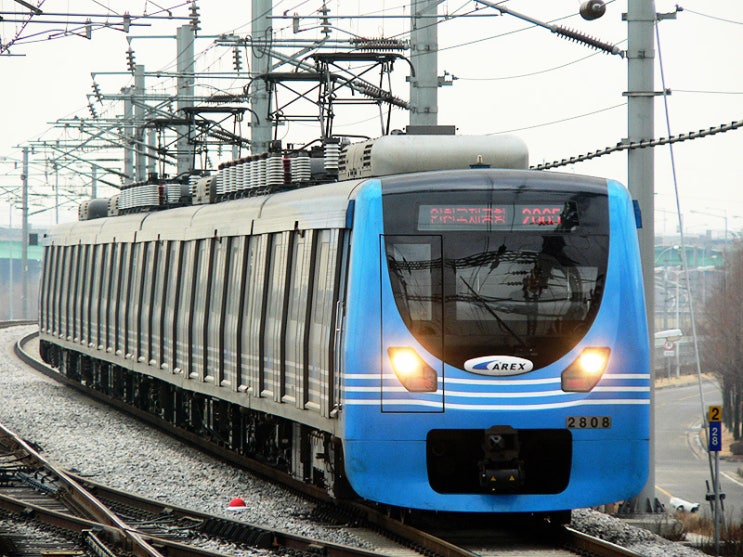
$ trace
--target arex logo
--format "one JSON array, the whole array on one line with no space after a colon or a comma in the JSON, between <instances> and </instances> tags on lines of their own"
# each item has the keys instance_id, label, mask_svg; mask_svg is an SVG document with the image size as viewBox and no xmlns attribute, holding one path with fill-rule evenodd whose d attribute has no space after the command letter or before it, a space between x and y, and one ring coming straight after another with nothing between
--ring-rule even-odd
<instances>
[{"instance_id":1,"label":"arex logo","mask_svg":"<svg viewBox=\"0 0 743 557\"><path fill-rule=\"evenodd\" d=\"M480 357L467 360L464 365L465 370L482 375L499 376L504 376L517 375L529 372L533 370L533 362L527 359L512 356L498 355Z\"/></svg>"}]
</instances>

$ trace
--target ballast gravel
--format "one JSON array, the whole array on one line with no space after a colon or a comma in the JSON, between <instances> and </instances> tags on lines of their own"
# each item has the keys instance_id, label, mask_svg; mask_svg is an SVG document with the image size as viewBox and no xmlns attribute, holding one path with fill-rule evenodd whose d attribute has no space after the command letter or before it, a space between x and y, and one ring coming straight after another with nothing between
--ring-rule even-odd
<instances>
[{"instance_id":1,"label":"ballast gravel","mask_svg":"<svg viewBox=\"0 0 743 557\"><path fill-rule=\"evenodd\" d=\"M36 328L25 326L0 330L0 409L0 421L28 440L40 446L48 459L102 483L175 505L242 520L327 541L358 546L360 541L343 528L325 526L312 519L313 505L276 486L246 472L207 456L45 377L28 369L12 355L12 345L25 334ZM575 529L607 540L647 557L701 557L703 553L680 544L669 542L644 529L634 527L621 520L593 510L579 509L574 512L571 526ZM246 509L236 513L228 510L228 504L236 496L246 502ZM260 555L266 552L251 550L242 555Z\"/></svg>"}]
</instances>

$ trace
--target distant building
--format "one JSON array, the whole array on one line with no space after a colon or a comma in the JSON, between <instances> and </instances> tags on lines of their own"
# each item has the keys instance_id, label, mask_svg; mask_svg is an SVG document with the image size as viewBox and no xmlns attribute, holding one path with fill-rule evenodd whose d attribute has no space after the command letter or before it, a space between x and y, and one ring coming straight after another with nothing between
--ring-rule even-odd
<instances>
[{"instance_id":1,"label":"distant building","mask_svg":"<svg viewBox=\"0 0 743 557\"><path fill-rule=\"evenodd\" d=\"M727 243L723 240L713 240L709 234L685 238L685 247L682 251L679 237L656 238L654 271L655 279L654 301L655 305L654 323L655 331L680 329L684 336L676 342L665 342L661 339L656 339L655 354L655 371L668 376L696 371L695 345L699 347L700 351L704 350L704 338L698 338L696 344L693 337L692 315L696 323L703 317L708 298L717 288L724 276Z\"/></svg>"},{"instance_id":2,"label":"distant building","mask_svg":"<svg viewBox=\"0 0 743 557\"><path fill-rule=\"evenodd\" d=\"M27 286L28 299L26 303L27 315L23 315L23 297L22 233L20 229L0 227L0 320L25 318L35 319L38 308L38 289L43 251L43 247L39 245L29 245L27 251L28 268L27 273L28 288ZM29 235L43 236L41 232L37 230L32 230Z\"/></svg>"}]
</instances>

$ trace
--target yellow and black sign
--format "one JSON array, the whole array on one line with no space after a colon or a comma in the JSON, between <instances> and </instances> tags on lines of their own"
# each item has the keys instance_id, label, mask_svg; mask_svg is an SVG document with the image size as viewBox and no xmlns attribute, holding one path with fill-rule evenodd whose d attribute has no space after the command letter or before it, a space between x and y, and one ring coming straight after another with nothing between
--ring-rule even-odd
<instances>
[{"instance_id":1,"label":"yellow and black sign","mask_svg":"<svg viewBox=\"0 0 743 557\"><path fill-rule=\"evenodd\" d=\"M721 422L722 416L722 406L718 406L710 405L708 408L708 422Z\"/></svg>"}]
</instances>

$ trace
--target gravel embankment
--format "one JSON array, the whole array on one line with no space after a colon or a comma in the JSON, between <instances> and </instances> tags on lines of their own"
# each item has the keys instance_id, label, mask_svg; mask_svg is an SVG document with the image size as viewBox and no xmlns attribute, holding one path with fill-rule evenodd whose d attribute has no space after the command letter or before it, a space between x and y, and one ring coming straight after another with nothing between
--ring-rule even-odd
<instances>
[{"instance_id":1,"label":"gravel embankment","mask_svg":"<svg viewBox=\"0 0 743 557\"><path fill-rule=\"evenodd\" d=\"M12 344L32 327L16 327L0 332L0 421L42 448L49 459L103 483L176 505L235 518L235 514L225 509L231 499L239 495L246 501L247 509L240 512L239 519L277 529L351 545L359 544L352 534L341 528L328 528L311 520L312 505L279 488L237 468L224 464L130 419L40 375L25 369L12 355ZM635 528L618 519L590 510L578 510L573 513L572 528L606 539L648 557L699 557L703 553L663 540L646 530Z\"/></svg>"}]
</instances>

